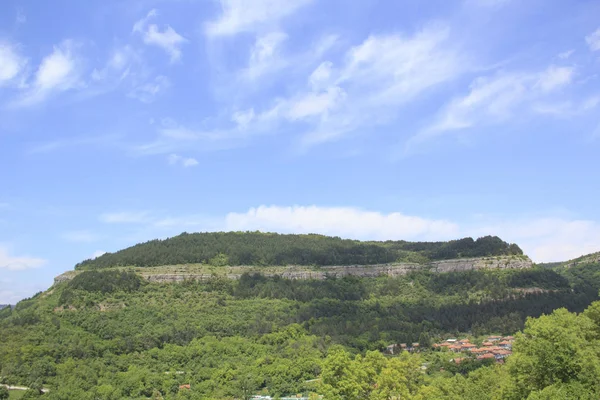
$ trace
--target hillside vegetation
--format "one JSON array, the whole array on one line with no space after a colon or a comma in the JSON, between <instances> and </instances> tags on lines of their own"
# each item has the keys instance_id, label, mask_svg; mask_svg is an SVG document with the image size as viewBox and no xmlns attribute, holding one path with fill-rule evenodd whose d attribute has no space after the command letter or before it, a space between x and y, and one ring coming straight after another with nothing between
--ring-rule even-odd
<instances>
[{"instance_id":1,"label":"hillside vegetation","mask_svg":"<svg viewBox=\"0 0 600 400\"><path fill-rule=\"evenodd\" d=\"M525 399L552 399L555 393L568 393L569 398L598 398L600 305L594 305L582 316L554 310L563 307L572 312L581 312L597 299L600 286L600 264L583 264L574 269L483 270L438 274L420 270L398 277L291 280L254 274L233 280L217 277L201 282L190 281L179 284L152 284L126 269L84 270L70 281L56 285L51 290L0 311L0 376L4 383L51 389L42 399L247 399L250 394L260 393L279 396L310 392L325 395L325 399ZM516 342L514 354L506 366L489 366L484 362L469 363L460 368L449 362L452 355L426 352L385 359L380 353L388 344L420 342L424 347L436 339L459 335L510 334L526 329ZM526 322L527 317L537 317L551 315ZM189 383L191 389L179 388Z\"/></svg>"},{"instance_id":2,"label":"hillside vegetation","mask_svg":"<svg viewBox=\"0 0 600 400\"><path fill-rule=\"evenodd\" d=\"M341 265L359 265L380 264L401 261L422 263L429 261L455 258L509 255L523 255L522 250L515 244L509 244L494 236L487 236L476 239L466 238L444 242L412 242L402 241L364 242L320 235L300 235L252 232L217 232L215 233L184 233L175 237L163 240L154 240L133 246L114 253L108 253L92 260L86 260L76 265L75 269L92 269L121 266L148 267L166 265L202 263L220 266L227 265L250 265L255 266L278 265L313 265L318 266Z\"/></svg>"}]
</instances>

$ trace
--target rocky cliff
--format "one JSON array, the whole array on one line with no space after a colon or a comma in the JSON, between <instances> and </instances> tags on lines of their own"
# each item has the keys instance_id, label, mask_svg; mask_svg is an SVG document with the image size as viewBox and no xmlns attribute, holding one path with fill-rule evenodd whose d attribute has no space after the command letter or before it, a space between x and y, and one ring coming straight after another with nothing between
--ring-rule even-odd
<instances>
[{"instance_id":1,"label":"rocky cliff","mask_svg":"<svg viewBox=\"0 0 600 400\"><path fill-rule=\"evenodd\" d=\"M182 282L186 280L206 280L216 275L230 279L239 279L243 273L260 273L266 276L279 276L286 279L312 279L323 280L328 276L335 277L354 276L367 277L388 276L393 277L403 275L416 270L427 270L439 273L487 269L520 269L529 268L533 265L528 257L506 256L498 256L496 257L489 257L445 260L432 262L423 265L412 263L395 263L391 264L332 266L317 268L310 268L303 266L292 266L276 268L265 268L248 266L226 267L215 269L209 273L192 267L178 266L151 268L145 268L137 271L142 277L151 282L168 283ZM55 284L72 279L80 271L69 271L55 277Z\"/></svg>"}]
</instances>

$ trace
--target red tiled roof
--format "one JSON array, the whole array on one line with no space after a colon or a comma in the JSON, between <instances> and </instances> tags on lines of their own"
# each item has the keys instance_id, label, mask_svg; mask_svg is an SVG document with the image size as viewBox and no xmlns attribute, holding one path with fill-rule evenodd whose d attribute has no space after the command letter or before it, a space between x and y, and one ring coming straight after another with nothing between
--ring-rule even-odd
<instances>
[{"instance_id":1,"label":"red tiled roof","mask_svg":"<svg viewBox=\"0 0 600 400\"><path fill-rule=\"evenodd\" d=\"M491 342L483 342L483 344L481 345L486 346L493 346L493 343Z\"/></svg>"},{"instance_id":2,"label":"red tiled roof","mask_svg":"<svg viewBox=\"0 0 600 400\"><path fill-rule=\"evenodd\" d=\"M180 385L179 388L182 389L190 389L191 387L191 385L189 384L183 384L185 385Z\"/></svg>"},{"instance_id":3,"label":"red tiled roof","mask_svg":"<svg viewBox=\"0 0 600 400\"><path fill-rule=\"evenodd\" d=\"M484 354L477 357L478 360L485 359L495 358L493 354L491 354L487 353L489 354Z\"/></svg>"},{"instance_id":4,"label":"red tiled roof","mask_svg":"<svg viewBox=\"0 0 600 400\"><path fill-rule=\"evenodd\" d=\"M484 353L489 351L489 349L483 348L475 348L470 350L472 351L470 352L475 353Z\"/></svg>"}]
</instances>

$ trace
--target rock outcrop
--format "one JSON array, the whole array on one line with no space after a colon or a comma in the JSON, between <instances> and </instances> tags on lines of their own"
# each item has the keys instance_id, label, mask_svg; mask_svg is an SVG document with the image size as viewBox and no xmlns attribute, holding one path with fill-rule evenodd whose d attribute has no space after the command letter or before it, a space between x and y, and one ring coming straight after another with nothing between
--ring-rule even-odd
<instances>
[{"instance_id":1,"label":"rock outcrop","mask_svg":"<svg viewBox=\"0 0 600 400\"><path fill-rule=\"evenodd\" d=\"M440 273L487 269L520 269L529 268L533 265L528 257L508 256L489 257L445 260L435 261L424 265L413 263L400 263L369 265L330 266L318 268L312 268L304 266L291 266L280 268L275 272L269 269L262 269L258 267L245 266L224 268L222 272L208 273L203 272L194 273L193 268L187 269L181 266L173 266L175 270L169 272L167 266L158 273L151 268L138 269L138 273L145 279L151 282L166 283L175 283L190 280L207 280L215 276L231 279L239 279L244 272L255 273L260 273L266 276L279 276L285 279L311 279L322 280L329 276L334 277L354 276L367 277L387 276L392 277L400 276L416 270L427 270ZM55 284L72 279L79 271L69 271L55 277Z\"/></svg>"}]
</instances>

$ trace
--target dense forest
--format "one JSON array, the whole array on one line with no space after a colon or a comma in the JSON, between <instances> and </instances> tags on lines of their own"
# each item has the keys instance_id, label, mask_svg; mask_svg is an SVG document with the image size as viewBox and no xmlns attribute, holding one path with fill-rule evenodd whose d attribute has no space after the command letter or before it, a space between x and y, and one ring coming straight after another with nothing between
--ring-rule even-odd
<instances>
[{"instance_id":1,"label":"dense forest","mask_svg":"<svg viewBox=\"0 0 600 400\"><path fill-rule=\"evenodd\" d=\"M494 236L487 236L476 239L466 238L444 242L412 242L400 241L364 242L314 234L302 235L253 232L215 232L213 233L184 233L175 237L163 240L154 240L139 244L114 253L107 253L92 260L86 260L76 265L75 269L89 269L119 266L131 266L144 267L192 263L202 263L220 266L225 265L313 265L317 266L381 264L399 261L418 262L465 257L472 257L510 255L523 255L522 250L515 244L509 244Z\"/></svg>"},{"instance_id":2,"label":"dense forest","mask_svg":"<svg viewBox=\"0 0 600 400\"><path fill-rule=\"evenodd\" d=\"M569 267L473 271L438 274L420 271L397 277L290 280L253 274L234 281L218 277L202 282L190 281L179 284L150 284L132 271L111 269L84 271L74 278L0 312L0 378L3 383L29 386L28 398L39 398L39 388L50 389L41 399L248 399L251 394L267 394L274 397L301 393L323 395L325 399L509 399L598 398L600 370L600 304L589 305L597 299L600 286L600 263L583 264ZM388 344L420 342L425 349L433 340L459 335L513 334L522 329L507 365L499 366L475 361L458 370L450 361L451 355L435 352L385 357L381 352Z\"/></svg>"}]
</instances>

